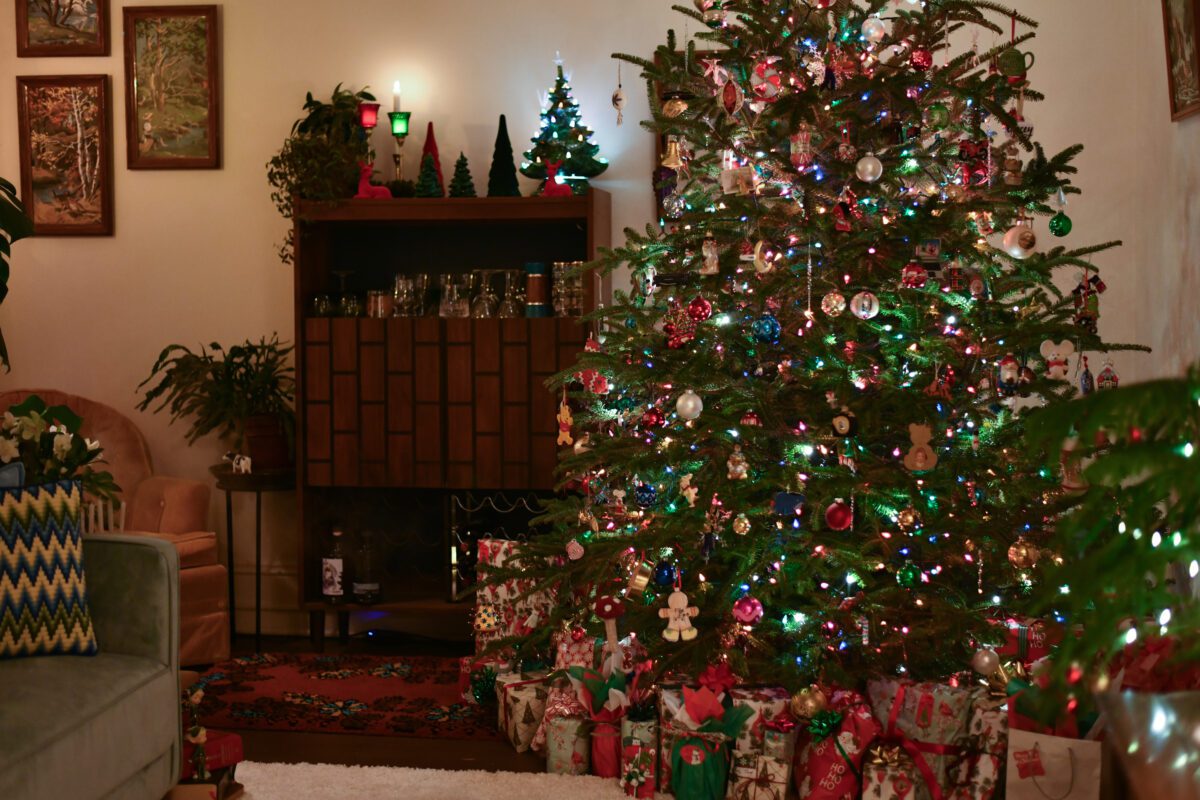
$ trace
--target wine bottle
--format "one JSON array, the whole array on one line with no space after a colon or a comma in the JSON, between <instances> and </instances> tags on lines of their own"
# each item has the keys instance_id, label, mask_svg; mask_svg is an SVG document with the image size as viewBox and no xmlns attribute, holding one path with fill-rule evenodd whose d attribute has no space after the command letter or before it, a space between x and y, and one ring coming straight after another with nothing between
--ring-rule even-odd
<instances>
[{"instance_id":1,"label":"wine bottle","mask_svg":"<svg viewBox=\"0 0 1200 800\"><path fill-rule=\"evenodd\" d=\"M333 543L327 553L322 559L322 593L326 601L333 604L343 603L345 600L343 584L345 564L342 547L342 531L335 528L332 532Z\"/></svg>"}]
</instances>

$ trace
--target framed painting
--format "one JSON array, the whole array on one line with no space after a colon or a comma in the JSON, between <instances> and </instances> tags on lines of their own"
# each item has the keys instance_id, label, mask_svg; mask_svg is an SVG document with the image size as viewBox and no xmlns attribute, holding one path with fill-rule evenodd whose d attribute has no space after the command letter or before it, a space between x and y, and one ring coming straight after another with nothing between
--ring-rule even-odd
<instances>
[{"instance_id":1,"label":"framed painting","mask_svg":"<svg viewBox=\"0 0 1200 800\"><path fill-rule=\"evenodd\" d=\"M105 56L110 54L109 15L109 0L15 0L17 41L17 56L22 57Z\"/></svg>"},{"instance_id":2,"label":"framed painting","mask_svg":"<svg viewBox=\"0 0 1200 800\"><path fill-rule=\"evenodd\" d=\"M1193 114L1200 112L1200 0L1163 0L1163 8L1170 105L1172 120L1178 120Z\"/></svg>"},{"instance_id":3,"label":"framed painting","mask_svg":"<svg viewBox=\"0 0 1200 800\"><path fill-rule=\"evenodd\" d=\"M112 130L109 97L109 77L105 75L68 75L64 76L18 76L17 81L21 192L26 211L33 220L36 235L113 235Z\"/></svg>"},{"instance_id":4,"label":"framed painting","mask_svg":"<svg viewBox=\"0 0 1200 800\"><path fill-rule=\"evenodd\" d=\"M129 169L215 169L220 167L220 120L217 5L124 7L123 14L127 163Z\"/></svg>"}]
</instances>

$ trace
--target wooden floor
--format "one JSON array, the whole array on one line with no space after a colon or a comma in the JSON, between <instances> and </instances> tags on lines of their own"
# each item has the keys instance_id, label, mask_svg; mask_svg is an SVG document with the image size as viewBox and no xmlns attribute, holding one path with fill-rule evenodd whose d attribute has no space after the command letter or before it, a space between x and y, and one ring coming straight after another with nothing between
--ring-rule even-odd
<instances>
[{"instance_id":1,"label":"wooden floor","mask_svg":"<svg viewBox=\"0 0 1200 800\"><path fill-rule=\"evenodd\" d=\"M517 754L506 741L483 741L375 736L337 733L307 733L247 730L239 732L243 740L245 759L254 762L321 763L369 766L400 766L445 769L473 769L530 772L545 771L545 761L532 753ZM469 643L420 637L381 634L376 637L354 636L343 644L334 637L326 638L325 651L331 653L365 653L381 655L426 655L455 657L471 653ZM264 637L262 652L312 652L312 644L304 637ZM254 651L253 636L239 636L234 643L234 656L251 655Z\"/></svg>"}]
</instances>

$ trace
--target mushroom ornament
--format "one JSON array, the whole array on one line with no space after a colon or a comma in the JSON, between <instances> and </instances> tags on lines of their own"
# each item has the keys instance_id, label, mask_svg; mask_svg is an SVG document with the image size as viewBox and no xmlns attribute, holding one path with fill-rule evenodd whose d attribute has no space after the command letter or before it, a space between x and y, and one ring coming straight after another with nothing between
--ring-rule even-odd
<instances>
[{"instance_id":1,"label":"mushroom ornament","mask_svg":"<svg viewBox=\"0 0 1200 800\"><path fill-rule=\"evenodd\" d=\"M594 614L604 622L606 634L606 641L603 649L606 655L602 661L602 665L615 662L619 666L622 661L622 654L618 638L616 620L625 613L625 606L618 598L612 595L606 595L598 597L594 606Z\"/></svg>"}]
</instances>

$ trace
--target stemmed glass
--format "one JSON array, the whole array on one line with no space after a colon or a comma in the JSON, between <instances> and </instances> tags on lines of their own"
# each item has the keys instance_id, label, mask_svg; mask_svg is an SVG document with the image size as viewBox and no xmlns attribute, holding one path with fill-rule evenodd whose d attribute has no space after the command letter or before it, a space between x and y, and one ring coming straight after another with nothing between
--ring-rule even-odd
<instances>
[{"instance_id":1,"label":"stemmed glass","mask_svg":"<svg viewBox=\"0 0 1200 800\"><path fill-rule=\"evenodd\" d=\"M499 301L493 290L492 280L496 270L479 270L475 272L479 277L480 291L471 304L471 317L476 318L491 318L496 316L497 308Z\"/></svg>"},{"instance_id":2,"label":"stemmed glass","mask_svg":"<svg viewBox=\"0 0 1200 800\"><path fill-rule=\"evenodd\" d=\"M498 307L496 315L501 318L518 318L524 316L524 310L518 295L521 273L516 270L505 270L504 275L505 281L504 296Z\"/></svg>"},{"instance_id":3,"label":"stemmed glass","mask_svg":"<svg viewBox=\"0 0 1200 800\"><path fill-rule=\"evenodd\" d=\"M414 289L412 277L397 274L394 279L393 295L394 299L394 316L413 316L414 296Z\"/></svg>"},{"instance_id":4,"label":"stemmed glass","mask_svg":"<svg viewBox=\"0 0 1200 800\"><path fill-rule=\"evenodd\" d=\"M338 302L338 312L340 316L347 317L358 317L361 313L361 302L356 294L346 292L346 278L355 272L352 270L332 270L331 273L339 277L340 283L340 294Z\"/></svg>"}]
</instances>

